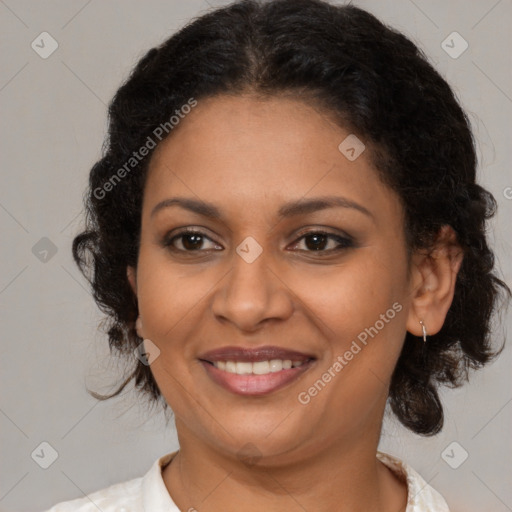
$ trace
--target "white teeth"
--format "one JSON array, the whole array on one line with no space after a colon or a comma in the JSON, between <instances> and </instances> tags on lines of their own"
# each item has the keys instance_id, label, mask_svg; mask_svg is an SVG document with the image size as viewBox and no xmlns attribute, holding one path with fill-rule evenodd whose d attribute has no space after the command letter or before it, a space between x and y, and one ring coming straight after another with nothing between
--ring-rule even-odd
<instances>
[{"instance_id":1,"label":"white teeth","mask_svg":"<svg viewBox=\"0 0 512 512\"><path fill-rule=\"evenodd\" d=\"M275 372L298 367L305 363L302 361L297 361L272 359L274 360L261 361L252 363L251 362L229 361L217 361L212 364L219 369L231 373L235 373L241 375L247 375L251 374L258 375L264 375Z\"/></svg>"},{"instance_id":2,"label":"white teeth","mask_svg":"<svg viewBox=\"0 0 512 512\"><path fill-rule=\"evenodd\" d=\"M253 369L252 364L253 363L247 362L236 362L236 373L241 375L246 374L251 374Z\"/></svg>"},{"instance_id":3,"label":"white teeth","mask_svg":"<svg viewBox=\"0 0 512 512\"><path fill-rule=\"evenodd\" d=\"M237 373L236 367L236 363L232 361L227 361L225 364L225 371L232 373Z\"/></svg>"},{"instance_id":4,"label":"white teeth","mask_svg":"<svg viewBox=\"0 0 512 512\"><path fill-rule=\"evenodd\" d=\"M257 375L262 375L270 373L270 362L268 361L263 361L259 362L256 362L252 363L252 373L256 374Z\"/></svg>"},{"instance_id":5,"label":"white teeth","mask_svg":"<svg viewBox=\"0 0 512 512\"><path fill-rule=\"evenodd\" d=\"M282 370L283 368L283 364L282 360L279 360L275 359L269 361L270 372L277 372Z\"/></svg>"}]
</instances>

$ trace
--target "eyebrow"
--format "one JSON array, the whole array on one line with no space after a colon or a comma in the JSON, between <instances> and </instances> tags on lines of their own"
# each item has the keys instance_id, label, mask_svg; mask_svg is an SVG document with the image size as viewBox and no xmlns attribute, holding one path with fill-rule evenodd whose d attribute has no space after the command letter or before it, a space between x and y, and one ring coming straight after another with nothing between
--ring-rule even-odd
<instances>
[{"instance_id":1,"label":"eyebrow","mask_svg":"<svg viewBox=\"0 0 512 512\"><path fill-rule=\"evenodd\" d=\"M278 217L283 218L287 218L298 215L302 215L334 207L342 207L356 210L375 220L374 216L368 209L356 202L344 197L336 196L322 196L305 200L303 199L288 202L281 206L278 211ZM222 215L219 209L213 204L191 198L179 197L165 199L158 203L153 209L150 215L152 217L161 210L174 206L178 206L203 216L215 219L222 220Z\"/></svg>"}]
</instances>

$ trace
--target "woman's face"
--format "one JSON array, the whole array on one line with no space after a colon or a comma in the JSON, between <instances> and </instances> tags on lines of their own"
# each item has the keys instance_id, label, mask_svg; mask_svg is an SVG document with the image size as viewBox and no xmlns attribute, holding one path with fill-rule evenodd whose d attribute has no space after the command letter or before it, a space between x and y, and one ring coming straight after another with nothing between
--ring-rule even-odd
<instances>
[{"instance_id":1,"label":"woman's face","mask_svg":"<svg viewBox=\"0 0 512 512\"><path fill-rule=\"evenodd\" d=\"M144 191L140 251L136 275L128 273L137 294L143 334L151 360L159 350L150 367L159 388L175 414L180 440L187 438L233 457L251 450L259 456L296 459L338 446L372 440L378 436L390 378L405 337L410 298L402 209L397 195L380 182L369 161L369 148L357 156L361 148L350 139L338 147L350 135L311 107L290 99L257 100L248 96L219 97L201 101L153 154ZM172 199L184 201L156 209L157 204ZM319 200L338 201L338 205L320 207ZM287 360L305 361L301 366L288 368ZM178 236L187 228L201 233ZM229 346L228 353L206 354ZM274 347L274 351L250 351L263 347ZM224 361L235 362L222 370ZM238 375L228 370L252 373Z\"/></svg>"}]
</instances>

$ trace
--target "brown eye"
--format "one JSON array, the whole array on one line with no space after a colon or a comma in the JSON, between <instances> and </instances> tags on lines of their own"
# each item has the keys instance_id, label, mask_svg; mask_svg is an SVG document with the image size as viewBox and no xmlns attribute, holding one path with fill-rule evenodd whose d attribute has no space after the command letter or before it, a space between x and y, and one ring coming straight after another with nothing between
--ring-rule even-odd
<instances>
[{"instance_id":1,"label":"brown eye","mask_svg":"<svg viewBox=\"0 0 512 512\"><path fill-rule=\"evenodd\" d=\"M324 234L316 233L314 234L308 235L304 237L305 242L306 246L309 250L324 250L329 241L329 237Z\"/></svg>"},{"instance_id":2,"label":"brown eye","mask_svg":"<svg viewBox=\"0 0 512 512\"><path fill-rule=\"evenodd\" d=\"M185 234L181 236L182 243L183 247L187 250L191 250L200 249L203 244L203 239L202 235L193 233L191 234Z\"/></svg>"},{"instance_id":3,"label":"brown eye","mask_svg":"<svg viewBox=\"0 0 512 512\"><path fill-rule=\"evenodd\" d=\"M301 236L298 241L304 240L305 249L298 249L307 252L317 252L328 253L355 246L353 242L350 238L344 237L330 233L319 231L312 231ZM331 241L331 247L328 246Z\"/></svg>"},{"instance_id":4,"label":"brown eye","mask_svg":"<svg viewBox=\"0 0 512 512\"><path fill-rule=\"evenodd\" d=\"M177 251L188 252L197 252L203 250L208 250L215 247L204 248L206 241L210 241L213 245L213 241L202 232L193 230L185 230L176 234L168 240L164 241L163 245Z\"/></svg>"}]
</instances>

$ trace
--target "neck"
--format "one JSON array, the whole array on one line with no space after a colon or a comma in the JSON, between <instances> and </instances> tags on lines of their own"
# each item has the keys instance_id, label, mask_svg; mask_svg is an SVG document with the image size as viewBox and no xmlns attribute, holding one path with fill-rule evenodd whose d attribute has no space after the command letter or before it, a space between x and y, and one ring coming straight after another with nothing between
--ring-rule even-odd
<instances>
[{"instance_id":1,"label":"neck","mask_svg":"<svg viewBox=\"0 0 512 512\"><path fill-rule=\"evenodd\" d=\"M405 511L407 498L406 486L383 464L376 458L378 438L372 443L368 443L368 436L358 434L357 439L328 445L323 451L302 449L298 455L278 464L264 458L257 460L242 460L216 451L193 436L177 422L177 427L180 434L180 450L173 460L163 471L163 477L167 490L180 510L221 511L241 510L252 512L264 510L269 512L286 510L291 512L309 510L324 512L335 510L346 512L400 512Z\"/></svg>"}]
</instances>

